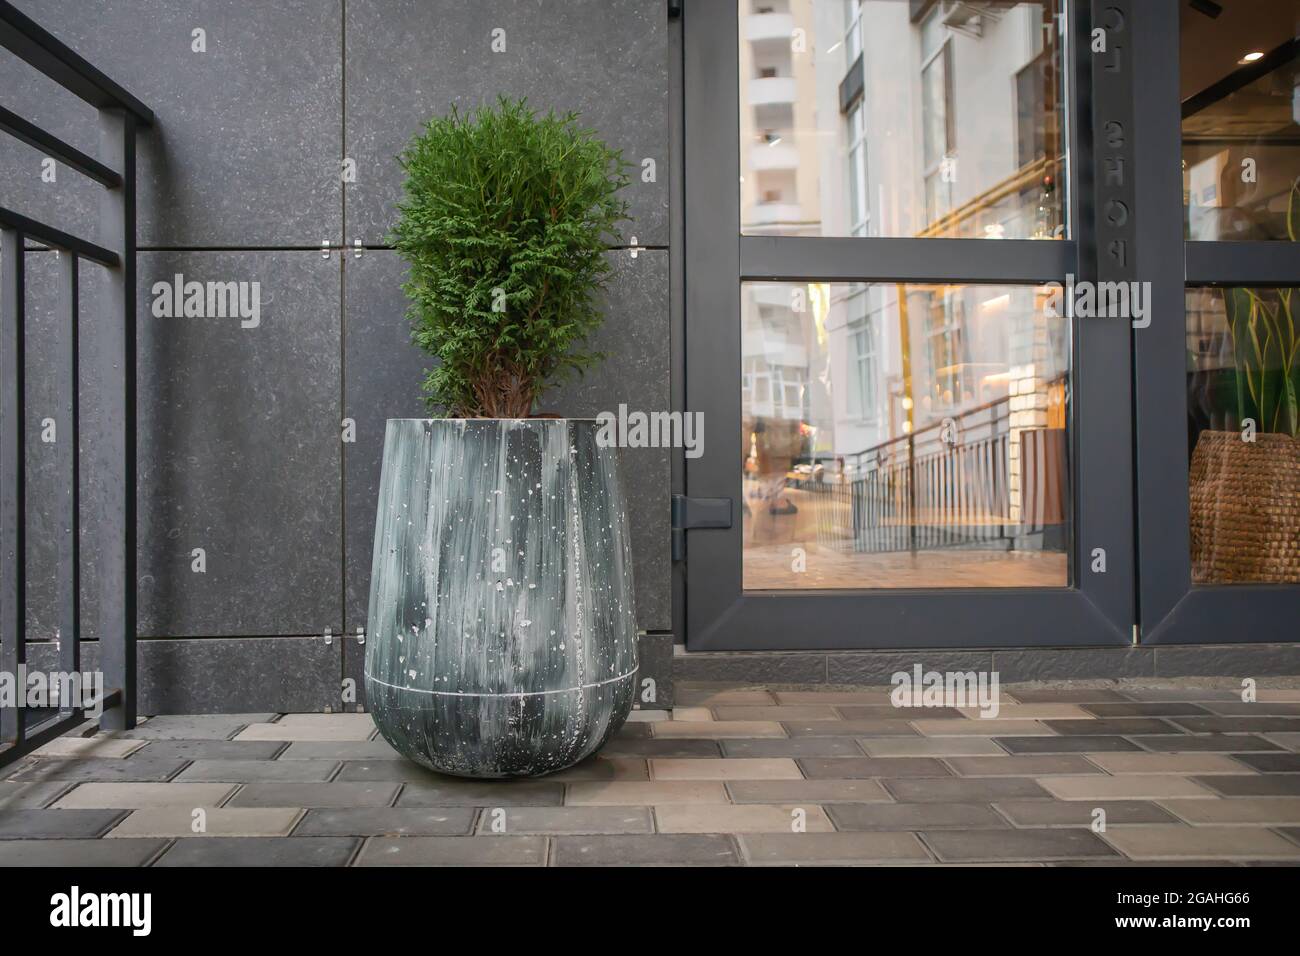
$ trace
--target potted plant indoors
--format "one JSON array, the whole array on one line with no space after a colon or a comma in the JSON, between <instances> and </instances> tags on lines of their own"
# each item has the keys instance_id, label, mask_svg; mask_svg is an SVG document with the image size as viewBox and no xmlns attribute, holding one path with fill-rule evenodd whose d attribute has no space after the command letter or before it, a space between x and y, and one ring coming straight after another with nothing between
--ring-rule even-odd
<instances>
[{"instance_id":1,"label":"potted plant indoors","mask_svg":"<svg viewBox=\"0 0 1300 956\"><path fill-rule=\"evenodd\" d=\"M1295 313L1300 304L1294 289L1225 288L1220 293L1228 328L1223 349L1231 353L1231 366L1202 384L1211 426L1198 434L1190 466L1190 509L1193 582L1200 584L1255 583L1300 583L1300 330ZM1287 224L1291 241L1295 241L1300 210L1300 183L1297 179L1290 191Z\"/></svg>"},{"instance_id":2,"label":"potted plant indoors","mask_svg":"<svg viewBox=\"0 0 1300 956\"><path fill-rule=\"evenodd\" d=\"M624 722L632 706L637 658L630 550L616 449L597 442L597 422L534 415L538 398L548 387L599 359L584 343L602 319L595 298L608 274L607 248L627 210L618 193L630 181L623 156L578 125L574 114L536 114L525 102L502 99L490 106L431 120L399 158L408 178L392 243L408 264L413 340L437 360L423 384L432 418L388 420L375 534L365 671L369 707L382 734L401 754L435 770L471 778L536 775L568 767L596 751Z\"/></svg>"}]
</instances>

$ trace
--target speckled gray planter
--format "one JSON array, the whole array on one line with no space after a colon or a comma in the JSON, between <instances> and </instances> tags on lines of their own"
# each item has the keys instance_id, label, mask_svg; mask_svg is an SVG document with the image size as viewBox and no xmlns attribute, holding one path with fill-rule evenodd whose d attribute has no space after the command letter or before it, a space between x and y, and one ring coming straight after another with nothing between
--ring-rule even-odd
<instances>
[{"instance_id":1,"label":"speckled gray planter","mask_svg":"<svg viewBox=\"0 0 1300 956\"><path fill-rule=\"evenodd\" d=\"M406 757L438 771L468 777L539 775L563 769L594 753L624 722L632 706L637 665L631 562L616 449L597 445L597 422L586 420L392 420L387 425L376 527L367 634L365 680L370 710L384 738Z\"/></svg>"}]
</instances>

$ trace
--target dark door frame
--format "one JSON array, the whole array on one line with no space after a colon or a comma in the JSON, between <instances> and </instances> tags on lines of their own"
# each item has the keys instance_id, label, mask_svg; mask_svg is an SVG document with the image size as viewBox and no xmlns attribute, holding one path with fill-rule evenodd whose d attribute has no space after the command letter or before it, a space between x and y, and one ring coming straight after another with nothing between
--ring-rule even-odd
<instances>
[{"instance_id":1,"label":"dark door frame","mask_svg":"<svg viewBox=\"0 0 1300 956\"><path fill-rule=\"evenodd\" d=\"M1068 40L1071 240L1049 241L741 237L739 228L738 5L734 0L697 0L683 4L684 306L684 408L704 414L708 436L703 456L683 462L685 493L740 501L740 281L744 279L995 282L1064 282L1067 273L1079 278L1119 278L1131 270L1133 257L1123 257L1123 269L1097 262L1098 235L1130 234L1133 216L1116 217L1093 202L1093 169L1109 154L1094 132L1092 62L1086 47L1094 13L1085 1L1070 5ZM690 650L1118 645L1133 642L1136 617L1132 466L1132 336L1124 320L1074 320L1070 417L1073 523L1071 562L1074 586L1065 588L744 592L741 577L741 527L690 531L687 539L683 617ZM1132 110L1131 69L1105 87L1120 111ZM1096 547L1107 550L1106 573L1093 573L1089 556ZM1134 0L1117 0L1099 6L1127 11Z\"/></svg>"},{"instance_id":2,"label":"dark door frame","mask_svg":"<svg viewBox=\"0 0 1300 956\"><path fill-rule=\"evenodd\" d=\"M1154 320L1149 328L1135 331L1136 446L1141 628L1143 644L1245 643L1300 640L1300 587L1283 585L1195 587L1191 581L1188 478L1185 290L1187 286L1279 285L1300 287L1300 242L1185 241L1181 165L1181 121L1179 43L1179 0L1142 0L1133 7L1138 128L1136 174L1142 206L1138 226L1142 277L1152 282Z\"/></svg>"}]
</instances>

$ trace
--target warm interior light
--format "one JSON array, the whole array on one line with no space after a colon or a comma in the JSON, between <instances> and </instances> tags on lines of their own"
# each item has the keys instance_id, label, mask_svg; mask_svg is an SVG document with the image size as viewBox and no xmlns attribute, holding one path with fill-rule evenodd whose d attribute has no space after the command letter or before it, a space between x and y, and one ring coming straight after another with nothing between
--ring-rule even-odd
<instances>
[{"instance_id":1,"label":"warm interior light","mask_svg":"<svg viewBox=\"0 0 1300 956\"><path fill-rule=\"evenodd\" d=\"M1259 60L1263 58L1264 52L1254 51L1246 54L1239 62L1244 64L1247 63L1251 63Z\"/></svg>"}]
</instances>

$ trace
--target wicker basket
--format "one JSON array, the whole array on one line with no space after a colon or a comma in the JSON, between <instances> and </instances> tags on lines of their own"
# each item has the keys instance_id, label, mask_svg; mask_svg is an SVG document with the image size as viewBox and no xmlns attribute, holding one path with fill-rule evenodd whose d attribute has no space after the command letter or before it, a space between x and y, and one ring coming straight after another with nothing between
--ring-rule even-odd
<instances>
[{"instance_id":1,"label":"wicker basket","mask_svg":"<svg viewBox=\"0 0 1300 956\"><path fill-rule=\"evenodd\" d=\"M1300 441L1283 434L1257 433L1254 442L1245 442L1239 432L1202 431L1191 458L1190 482L1191 565L1194 584L1257 583L1300 583Z\"/></svg>"}]
</instances>

